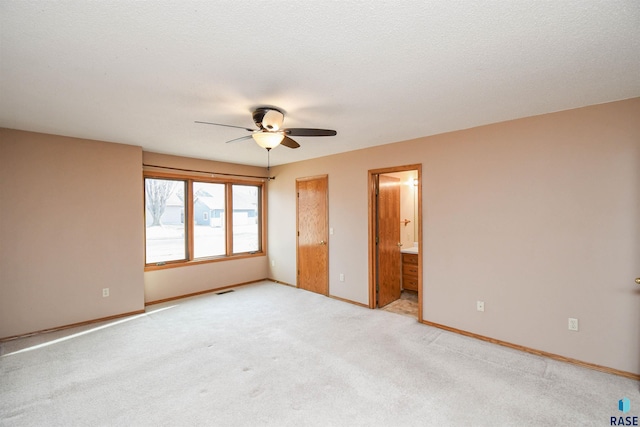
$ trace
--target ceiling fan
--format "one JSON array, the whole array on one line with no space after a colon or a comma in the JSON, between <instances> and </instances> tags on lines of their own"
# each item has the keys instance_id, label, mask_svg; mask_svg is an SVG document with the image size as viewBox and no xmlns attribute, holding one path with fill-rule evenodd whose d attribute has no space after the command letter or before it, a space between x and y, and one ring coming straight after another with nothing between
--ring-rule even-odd
<instances>
[{"instance_id":1,"label":"ceiling fan","mask_svg":"<svg viewBox=\"0 0 640 427\"><path fill-rule=\"evenodd\" d=\"M227 143L239 141L253 138L258 145L268 151L277 146L282 145L294 149L300 147L298 143L289 137L292 136L309 137L330 136L334 136L338 133L334 130L307 128L282 128L282 124L284 119L284 112L276 107L257 107L252 113L252 117L257 129L253 129L240 126L200 121L195 121L195 123L229 127L243 129L252 133L248 135L228 141Z\"/></svg>"}]
</instances>

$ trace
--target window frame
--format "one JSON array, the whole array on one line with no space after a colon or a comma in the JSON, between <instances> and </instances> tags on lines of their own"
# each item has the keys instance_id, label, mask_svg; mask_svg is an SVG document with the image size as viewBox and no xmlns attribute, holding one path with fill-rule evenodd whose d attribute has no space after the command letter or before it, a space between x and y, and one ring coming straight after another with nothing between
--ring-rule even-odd
<instances>
[{"instance_id":1,"label":"window frame","mask_svg":"<svg viewBox=\"0 0 640 427\"><path fill-rule=\"evenodd\" d=\"M186 224L185 248L186 258L179 260L147 263L146 256L147 235L146 219L143 221L144 231L144 271L150 271L208 263L219 262L253 257L266 256L266 197L264 180L248 179L239 179L219 177L210 177L188 174L184 174L150 171L143 171L143 218L146 218L146 197L145 185L146 179L169 179L183 181L185 185L185 203L184 212ZM194 201L193 186L194 182L225 184L225 210L224 214L225 238L225 254L217 256L194 258ZM233 253L233 200L231 188L235 184L254 186L258 187L258 201L259 205L258 212L260 219L258 226L259 249L255 251L238 253Z\"/></svg>"}]
</instances>

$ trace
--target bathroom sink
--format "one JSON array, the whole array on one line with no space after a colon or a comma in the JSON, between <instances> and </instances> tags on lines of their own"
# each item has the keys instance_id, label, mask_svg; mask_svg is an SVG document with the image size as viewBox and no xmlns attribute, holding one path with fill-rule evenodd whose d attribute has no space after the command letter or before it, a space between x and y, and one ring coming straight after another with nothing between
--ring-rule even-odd
<instances>
[{"instance_id":1,"label":"bathroom sink","mask_svg":"<svg viewBox=\"0 0 640 427\"><path fill-rule=\"evenodd\" d=\"M416 246L412 247L402 248L401 251L403 253L418 254L418 248L419 247Z\"/></svg>"}]
</instances>

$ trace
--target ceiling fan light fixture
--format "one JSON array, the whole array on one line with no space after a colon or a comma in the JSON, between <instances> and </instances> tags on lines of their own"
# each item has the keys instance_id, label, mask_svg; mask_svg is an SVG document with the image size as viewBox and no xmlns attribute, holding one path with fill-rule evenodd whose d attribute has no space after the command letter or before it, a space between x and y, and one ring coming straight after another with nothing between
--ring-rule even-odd
<instances>
[{"instance_id":1,"label":"ceiling fan light fixture","mask_svg":"<svg viewBox=\"0 0 640 427\"><path fill-rule=\"evenodd\" d=\"M256 143L261 147L269 150L277 146L281 143L284 138L284 133L280 132L266 132L263 131L259 132L253 132L252 136Z\"/></svg>"}]
</instances>

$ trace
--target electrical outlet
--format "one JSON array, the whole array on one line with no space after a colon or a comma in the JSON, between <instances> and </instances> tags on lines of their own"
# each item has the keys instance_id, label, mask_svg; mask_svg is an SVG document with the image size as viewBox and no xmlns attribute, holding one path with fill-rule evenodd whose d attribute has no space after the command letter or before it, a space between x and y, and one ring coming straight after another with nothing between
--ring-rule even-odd
<instances>
[{"instance_id":1,"label":"electrical outlet","mask_svg":"<svg viewBox=\"0 0 640 427\"><path fill-rule=\"evenodd\" d=\"M569 318L568 321L568 329L571 331L577 331L579 330L579 326L578 319L576 318Z\"/></svg>"},{"instance_id":2,"label":"electrical outlet","mask_svg":"<svg viewBox=\"0 0 640 427\"><path fill-rule=\"evenodd\" d=\"M105 297L109 297L109 288L103 288L102 291L102 296Z\"/></svg>"},{"instance_id":3,"label":"electrical outlet","mask_svg":"<svg viewBox=\"0 0 640 427\"><path fill-rule=\"evenodd\" d=\"M274 267L275 267L276 263L275 260L271 260L271 266Z\"/></svg>"},{"instance_id":4,"label":"electrical outlet","mask_svg":"<svg viewBox=\"0 0 640 427\"><path fill-rule=\"evenodd\" d=\"M477 311L482 312L484 312L484 302L482 301L477 301Z\"/></svg>"},{"instance_id":5,"label":"electrical outlet","mask_svg":"<svg viewBox=\"0 0 640 427\"><path fill-rule=\"evenodd\" d=\"M345 276L342 272L341 274L340 272L339 277L340 282L344 282L345 280Z\"/></svg>"}]
</instances>

